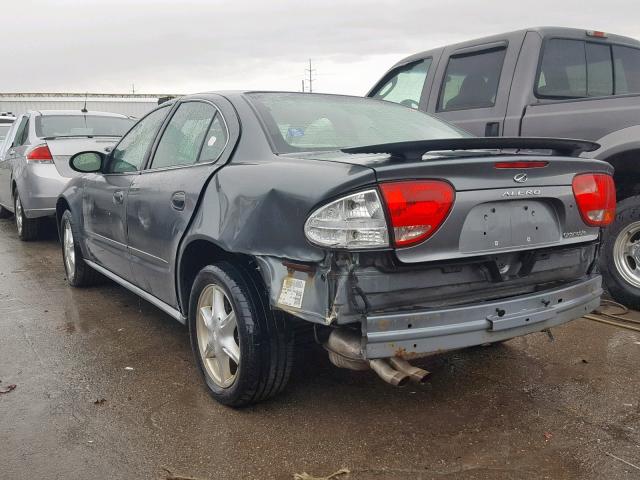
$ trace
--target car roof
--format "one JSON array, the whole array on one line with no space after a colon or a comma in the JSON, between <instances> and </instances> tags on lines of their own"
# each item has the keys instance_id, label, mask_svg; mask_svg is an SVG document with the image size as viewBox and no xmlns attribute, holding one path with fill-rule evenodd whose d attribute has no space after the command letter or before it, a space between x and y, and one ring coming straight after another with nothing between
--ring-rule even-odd
<instances>
[{"instance_id":1,"label":"car roof","mask_svg":"<svg viewBox=\"0 0 640 480\"><path fill-rule=\"evenodd\" d=\"M106 117L110 117L129 118L128 116L122 114L109 112L93 111L82 112L81 110L39 110L28 112L44 116L50 116L54 115L58 116L73 115L102 116Z\"/></svg>"},{"instance_id":2,"label":"car roof","mask_svg":"<svg viewBox=\"0 0 640 480\"><path fill-rule=\"evenodd\" d=\"M260 94L264 93L273 94L294 94L318 96L326 96L343 97L356 98L361 100L368 98L360 96L330 93L325 93L317 92L313 93L294 91L261 90L260 90L249 89L245 90L233 90L211 91L204 92L186 95L166 103L174 102L182 99L205 98L209 96L221 96L231 100L232 99L238 99L249 94Z\"/></svg>"}]
</instances>

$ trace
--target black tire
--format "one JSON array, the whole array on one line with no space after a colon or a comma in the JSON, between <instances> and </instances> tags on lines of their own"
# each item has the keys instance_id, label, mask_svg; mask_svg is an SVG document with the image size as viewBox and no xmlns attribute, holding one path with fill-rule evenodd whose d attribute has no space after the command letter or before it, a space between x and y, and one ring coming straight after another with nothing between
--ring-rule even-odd
<instances>
[{"instance_id":1,"label":"black tire","mask_svg":"<svg viewBox=\"0 0 640 480\"><path fill-rule=\"evenodd\" d=\"M77 227L74 222L70 211L66 210L61 218L60 227L60 240L62 251L63 263L68 284L74 287L84 287L97 284L103 278L98 272L86 264L82 255L82 251L76 240L80 238ZM73 266L68 262L66 246L65 231L69 224L73 238L73 249L74 255Z\"/></svg>"},{"instance_id":2,"label":"black tire","mask_svg":"<svg viewBox=\"0 0 640 480\"><path fill-rule=\"evenodd\" d=\"M191 291L189 305L189 329L192 348L197 366L213 398L222 404L233 407L240 407L260 402L280 393L285 387L289 379L292 367L294 338L293 331L285 314L271 309L265 290L257 273L227 262L220 262L203 268L197 275ZM198 344L198 329L196 324L198 312L198 302L203 291L212 284L220 287L227 297L236 314L237 334L240 356L240 361L235 371L235 377L232 384L225 388L218 385L205 369Z\"/></svg>"},{"instance_id":3,"label":"black tire","mask_svg":"<svg viewBox=\"0 0 640 480\"><path fill-rule=\"evenodd\" d=\"M603 242L600 255L599 266L608 291L614 300L624 305L634 309L640 309L640 288L630 283L617 268L614 255L614 248L616 241L621 234L623 234L627 226L640 221L640 197L637 196L628 198L619 202L616 209L616 217L614 221L605 231L603 237Z\"/></svg>"},{"instance_id":4,"label":"black tire","mask_svg":"<svg viewBox=\"0 0 640 480\"><path fill-rule=\"evenodd\" d=\"M20 199L19 193L16 189L14 197L14 209L16 229L20 240L25 241L30 241L37 240L40 234L42 222L40 218L31 219L26 217L22 208L22 203Z\"/></svg>"}]
</instances>

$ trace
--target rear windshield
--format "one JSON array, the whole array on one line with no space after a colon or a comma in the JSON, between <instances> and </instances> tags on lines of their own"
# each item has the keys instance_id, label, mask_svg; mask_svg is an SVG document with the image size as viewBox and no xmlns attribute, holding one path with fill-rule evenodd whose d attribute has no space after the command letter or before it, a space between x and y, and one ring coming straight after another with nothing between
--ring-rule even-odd
<instances>
[{"instance_id":1,"label":"rear windshield","mask_svg":"<svg viewBox=\"0 0 640 480\"><path fill-rule=\"evenodd\" d=\"M134 121L125 117L117 117L82 115L46 115L44 116L37 116L35 121L36 135L41 138L46 137L91 136L122 136L133 125Z\"/></svg>"},{"instance_id":2,"label":"rear windshield","mask_svg":"<svg viewBox=\"0 0 640 480\"><path fill-rule=\"evenodd\" d=\"M11 124L1 124L0 122L0 144L1 146L3 142L11 127Z\"/></svg>"},{"instance_id":3,"label":"rear windshield","mask_svg":"<svg viewBox=\"0 0 640 480\"><path fill-rule=\"evenodd\" d=\"M295 93L252 93L247 95L259 112L277 153L290 153L302 151L329 150L396 142L465 137L469 135L453 126L416 110L388 102L366 98L330 95Z\"/></svg>"}]
</instances>

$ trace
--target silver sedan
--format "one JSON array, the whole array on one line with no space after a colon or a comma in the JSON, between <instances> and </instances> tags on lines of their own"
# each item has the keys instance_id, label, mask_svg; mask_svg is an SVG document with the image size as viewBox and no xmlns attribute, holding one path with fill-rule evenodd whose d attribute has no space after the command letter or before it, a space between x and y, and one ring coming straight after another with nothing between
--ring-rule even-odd
<instances>
[{"instance_id":1,"label":"silver sedan","mask_svg":"<svg viewBox=\"0 0 640 480\"><path fill-rule=\"evenodd\" d=\"M40 232L43 218L55 215L56 200L70 178L77 174L69 168L68 161L71 155L84 150L104 150L114 145L119 138L132 126L133 120L123 115L102 112L62 111L30 111L17 118L5 142L4 153L0 158L0 217L7 217L14 213L16 226L19 237L23 240L32 240L37 238Z\"/></svg>"}]
</instances>

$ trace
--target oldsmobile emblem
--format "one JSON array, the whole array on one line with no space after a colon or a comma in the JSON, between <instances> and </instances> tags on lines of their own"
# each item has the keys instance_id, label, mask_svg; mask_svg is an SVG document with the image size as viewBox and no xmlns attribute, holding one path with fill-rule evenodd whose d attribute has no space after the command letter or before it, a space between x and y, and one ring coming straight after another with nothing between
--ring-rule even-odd
<instances>
[{"instance_id":1,"label":"oldsmobile emblem","mask_svg":"<svg viewBox=\"0 0 640 480\"><path fill-rule=\"evenodd\" d=\"M524 183L526 182L528 178L526 173L517 173L513 178L514 181L518 183Z\"/></svg>"}]
</instances>

